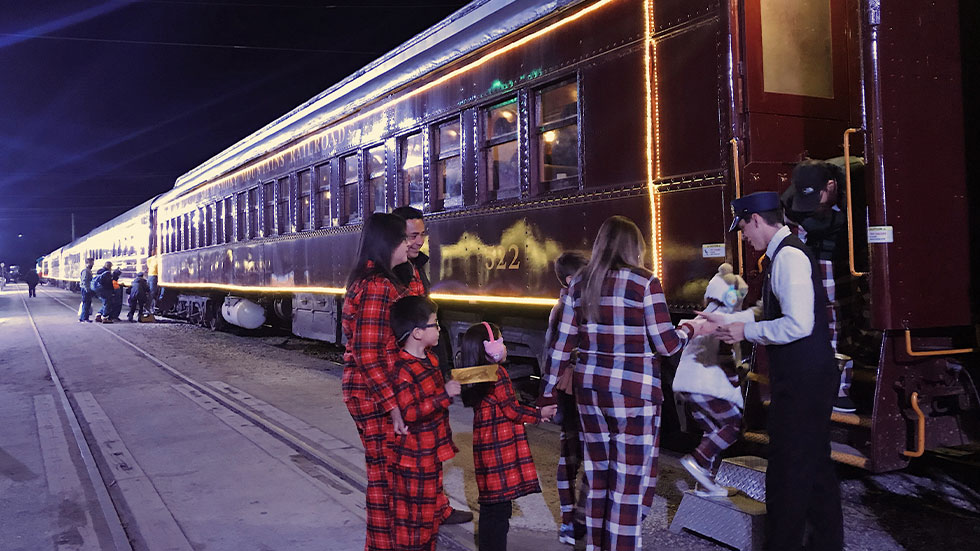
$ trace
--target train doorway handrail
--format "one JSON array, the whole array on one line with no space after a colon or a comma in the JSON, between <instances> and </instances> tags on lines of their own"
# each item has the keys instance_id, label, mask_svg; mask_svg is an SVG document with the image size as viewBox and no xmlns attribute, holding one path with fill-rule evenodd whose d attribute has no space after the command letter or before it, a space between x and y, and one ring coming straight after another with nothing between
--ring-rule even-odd
<instances>
[{"instance_id":1,"label":"train doorway handrail","mask_svg":"<svg viewBox=\"0 0 980 551\"><path fill-rule=\"evenodd\" d=\"M844 162L846 189L846 198L848 241L849 269L852 276L857 277L862 276L868 273L855 271L853 206L852 195L852 187L850 157L850 135L864 130L860 128L850 128L845 130L843 138Z\"/></svg>"}]
</instances>

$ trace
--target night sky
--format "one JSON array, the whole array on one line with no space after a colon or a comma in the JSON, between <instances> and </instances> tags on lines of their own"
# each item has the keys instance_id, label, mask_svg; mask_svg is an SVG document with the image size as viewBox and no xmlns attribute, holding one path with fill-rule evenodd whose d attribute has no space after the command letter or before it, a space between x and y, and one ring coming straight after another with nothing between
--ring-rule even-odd
<instances>
[{"instance_id":1,"label":"night sky","mask_svg":"<svg viewBox=\"0 0 980 551\"><path fill-rule=\"evenodd\" d=\"M176 178L462 7L467 1L425 0L349 0L306 2L299 0L186 0L116 1L0 0L0 263L30 265L38 257L70 241L73 212L77 236L173 186Z\"/></svg>"}]
</instances>

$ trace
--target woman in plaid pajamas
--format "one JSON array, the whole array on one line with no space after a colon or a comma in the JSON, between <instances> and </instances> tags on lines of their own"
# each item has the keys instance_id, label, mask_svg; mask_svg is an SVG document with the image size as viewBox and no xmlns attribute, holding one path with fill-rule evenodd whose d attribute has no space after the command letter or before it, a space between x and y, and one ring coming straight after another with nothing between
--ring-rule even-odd
<instances>
[{"instance_id":1,"label":"woman in plaid pajamas","mask_svg":"<svg viewBox=\"0 0 980 551\"><path fill-rule=\"evenodd\" d=\"M632 550L642 548L641 523L652 504L655 491L662 400L659 356L676 354L695 332L695 326L711 329L705 323L686 323L676 330L671 320L660 282L652 273L641 267L645 245L641 232L631 220L619 215L606 220L599 229L589 264L576 275L563 299L557 339L552 350L552 362L560 369L571 366L573 352L578 351L574 366L574 381L584 447L584 470L589 489L586 506L587 550ZM551 392L558 379L554 368L547 376L545 392Z\"/></svg>"},{"instance_id":2,"label":"woman in plaid pajamas","mask_svg":"<svg viewBox=\"0 0 980 551\"><path fill-rule=\"evenodd\" d=\"M474 408L473 437L473 452L480 507L478 529L479 551L506 551L513 499L541 491L523 425L527 423L538 423L553 416L558 406L552 405L538 409L520 404L517 400L507 370L498 365L496 383L476 383L462 392L463 404ZM492 363L500 364L506 360L507 351L498 327L485 322L471 326L463 335L460 343L461 367L470 367Z\"/></svg>"},{"instance_id":3,"label":"woman in plaid pajamas","mask_svg":"<svg viewBox=\"0 0 980 551\"><path fill-rule=\"evenodd\" d=\"M393 523L390 508L388 461L390 445L396 434L406 434L407 430L396 402L392 381L398 350L389 322L390 307L397 299L410 295L424 295L424 289L418 277L405 287L391 270L393 266L406 262L408 246L405 220L393 215L376 212L367 219L362 232L357 262L349 277L342 315L342 329L347 340L342 385L344 401L355 423L364 447L368 484L366 495L367 529L365 547L366 551L390 551L394 548L391 530Z\"/></svg>"}]
</instances>

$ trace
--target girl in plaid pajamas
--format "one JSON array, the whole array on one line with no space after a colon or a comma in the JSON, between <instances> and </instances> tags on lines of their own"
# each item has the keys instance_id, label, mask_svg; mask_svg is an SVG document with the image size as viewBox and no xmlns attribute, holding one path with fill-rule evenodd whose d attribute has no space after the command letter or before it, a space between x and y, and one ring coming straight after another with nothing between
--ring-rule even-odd
<instances>
[{"instance_id":1,"label":"girl in plaid pajamas","mask_svg":"<svg viewBox=\"0 0 980 551\"><path fill-rule=\"evenodd\" d=\"M733 347L712 334L693 337L683 351L673 383L674 396L680 406L684 406L703 431L702 440L692 454L681 458L680 463L704 488L697 493L709 497L728 497L728 490L714 482L714 474L718 466L721 453L738 440L742 416L743 400ZM734 273L731 264L724 263L710 280L704 294L704 311L731 313L741 310L742 302L749 288L744 280Z\"/></svg>"},{"instance_id":2,"label":"girl in plaid pajamas","mask_svg":"<svg viewBox=\"0 0 980 551\"><path fill-rule=\"evenodd\" d=\"M525 495L541 492L523 425L527 423L538 423L553 416L558 407L551 405L538 409L520 404L517 400L507 372L502 365L498 365L496 382L471 385L463 393L463 404L474 408L473 437L473 452L480 507L478 529L479 551L505 551L513 500ZM507 352L499 328L486 322L471 326L463 335L460 344L461 358L460 367L470 367L492 363L500 364L506 360Z\"/></svg>"},{"instance_id":3,"label":"girl in plaid pajamas","mask_svg":"<svg viewBox=\"0 0 980 551\"><path fill-rule=\"evenodd\" d=\"M424 289L419 279L414 279L406 288L392 271L392 267L407 261L406 221L393 215L376 212L367 219L361 237L357 262L350 275L342 313L342 329L347 340L342 385L344 401L355 423L364 447L368 484L366 494L367 531L365 546L366 551L390 551L394 548L391 530L394 521L391 516L388 466L391 443L396 434L406 434L407 430L396 402L392 381L394 365L398 350L389 322L390 307L398 299L408 295L424 295Z\"/></svg>"},{"instance_id":4,"label":"girl in plaid pajamas","mask_svg":"<svg viewBox=\"0 0 980 551\"><path fill-rule=\"evenodd\" d=\"M660 282L652 273L641 267L645 245L641 232L631 220L618 215L606 220L599 229L589 264L573 278L567 293L562 299L557 339L552 349L552 361L559 369L571 367L573 353L578 351L574 364L574 383L584 446L584 470L589 489L586 507L587 550L633 550L642 548L641 523L652 505L656 483L659 430L662 401L659 355L671 355L679 352L698 327L711 328L703 323L684 324L677 330L671 320ZM556 369L547 374L545 393L551 392L557 382Z\"/></svg>"}]
</instances>

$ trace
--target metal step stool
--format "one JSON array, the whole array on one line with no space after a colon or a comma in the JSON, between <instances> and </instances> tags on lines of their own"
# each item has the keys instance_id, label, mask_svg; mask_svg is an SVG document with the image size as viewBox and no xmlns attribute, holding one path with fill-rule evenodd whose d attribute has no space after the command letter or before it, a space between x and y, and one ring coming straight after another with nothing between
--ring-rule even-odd
<instances>
[{"instance_id":1,"label":"metal step stool","mask_svg":"<svg viewBox=\"0 0 980 551\"><path fill-rule=\"evenodd\" d=\"M719 485L736 488L742 493L751 498L762 503L766 503L765 482L767 459L755 456L738 456L723 460L716 477L716 481Z\"/></svg>"},{"instance_id":2,"label":"metal step stool","mask_svg":"<svg viewBox=\"0 0 980 551\"><path fill-rule=\"evenodd\" d=\"M678 533L685 529L710 538L743 551L761 550L764 542L764 524L766 511L765 498L765 472L767 463L765 459L753 456L741 456L723 460L715 480L718 484L739 490L740 494L727 498L707 498L698 496L692 491L686 491L669 528L673 532Z\"/></svg>"}]
</instances>

